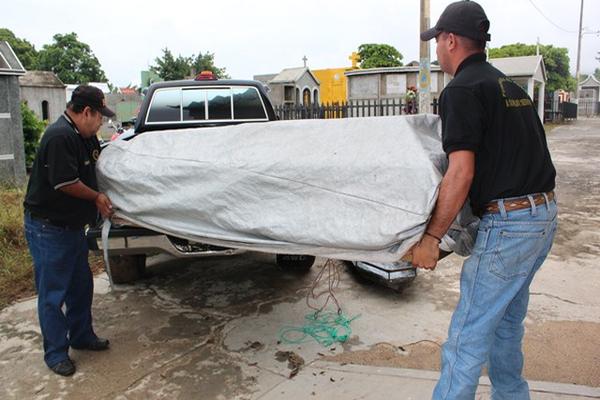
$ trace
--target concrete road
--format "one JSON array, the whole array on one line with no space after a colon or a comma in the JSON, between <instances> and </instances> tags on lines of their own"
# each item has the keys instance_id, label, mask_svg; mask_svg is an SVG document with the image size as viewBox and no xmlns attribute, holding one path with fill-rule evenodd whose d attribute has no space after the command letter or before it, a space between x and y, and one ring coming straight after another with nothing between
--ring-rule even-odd
<instances>
[{"instance_id":1,"label":"concrete road","mask_svg":"<svg viewBox=\"0 0 600 400\"><path fill-rule=\"evenodd\" d=\"M359 281L340 263L330 269L342 278L334 293L346 315L359 317L351 323L351 338L347 343L323 346L313 341L296 345L282 343L281 330L289 326L303 326L303 317L311 311L307 304L308 289L326 263L320 259L309 274L302 276L286 273L277 268L272 255L250 253L230 258L213 258L182 262L158 257L152 260L149 277L132 286L122 286L110 292L106 277L97 277L94 314L96 332L111 339L111 350L101 353L71 351L79 371L71 378L59 378L44 366L34 298L14 305L0 312L0 399L155 399L166 398L199 399L329 399L335 397L349 399L428 398L434 384L439 363L439 346L444 340L451 313L458 298L458 279L462 258L453 255L443 260L434 272L421 273L411 287L400 293ZM596 170L600 164L600 120L583 120L551 131L548 136L557 170L560 223L557 240L550 256L533 283L525 343L526 375L531 381L533 399L567 399L600 398L600 270L596 264L600 249L600 175ZM489 399L489 384L484 376L477 398ZM292 363L277 351L291 352ZM289 379L295 365L299 374ZM319 287L327 286L327 273ZM324 297L309 303L324 303Z\"/></svg>"}]
</instances>

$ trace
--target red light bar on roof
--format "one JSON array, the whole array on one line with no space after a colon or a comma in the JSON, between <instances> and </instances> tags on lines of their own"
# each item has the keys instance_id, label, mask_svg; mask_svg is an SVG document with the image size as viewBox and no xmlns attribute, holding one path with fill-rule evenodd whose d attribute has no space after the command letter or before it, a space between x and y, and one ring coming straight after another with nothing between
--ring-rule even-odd
<instances>
[{"instance_id":1,"label":"red light bar on roof","mask_svg":"<svg viewBox=\"0 0 600 400\"><path fill-rule=\"evenodd\" d=\"M213 71L203 71L196 75L195 79L196 81L203 80L217 80L217 79L212 72Z\"/></svg>"}]
</instances>

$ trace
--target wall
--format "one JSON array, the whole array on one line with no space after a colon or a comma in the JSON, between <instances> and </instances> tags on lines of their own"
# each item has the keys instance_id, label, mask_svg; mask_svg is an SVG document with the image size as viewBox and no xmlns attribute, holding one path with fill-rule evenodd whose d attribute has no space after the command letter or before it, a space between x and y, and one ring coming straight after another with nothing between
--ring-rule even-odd
<instances>
[{"instance_id":1,"label":"wall","mask_svg":"<svg viewBox=\"0 0 600 400\"><path fill-rule=\"evenodd\" d=\"M284 85L282 84L271 84L268 86L269 90L267 94L270 100L273 107L283 105L284 99Z\"/></svg>"},{"instance_id":2,"label":"wall","mask_svg":"<svg viewBox=\"0 0 600 400\"><path fill-rule=\"evenodd\" d=\"M129 94L112 93L105 95L107 106L116 113L115 121L118 122L128 121L137 116L143 99L142 95L136 94Z\"/></svg>"},{"instance_id":3,"label":"wall","mask_svg":"<svg viewBox=\"0 0 600 400\"><path fill-rule=\"evenodd\" d=\"M320 103L320 91L319 87L315 81L309 73L304 73L301 77L296 83L296 87L300 90L300 104L302 104L302 94L304 89L307 88L310 90L311 96L311 104L314 102L313 97L315 88L317 89Z\"/></svg>"},{"instance_id":4,"label":"wall","mask_svg":"<svg viewBox=\"0 0 600 400\"><path fill-rule=\"evenodd\" d=\"M379 74L374 74L372 75L363 75L351 76L347 77L348 79L348 100L361 99L377 99L379 92Z\"/></svg>"},{"instance_id":5,"label":"wall","mask_svg":"<svg viewBox=\"0 0 600 400\"><path fill-rule=\"evenodd\" d=\"M20 108L20 94L18 76L0 75L0 105L0 183L5 184L15 184L19 186L25 185L26 177L23 138L22 122Z\"/></svg>"},{"instance_id":6,"label":"wall","mask_svg":"<svg viewBox=\"0 0 600 400\"><path fill-rule=\"evenodd\" d=\"M65 88L47 87L39 87L21 86L21 100L26 101L28 106L36 115L41 121L42 117L42 101L48 101L48 106L49 116L48 121L51 123L55 122L64 111L66 107L66 93Z\"/></svg>"},{"instance_id":7,"label":"wall","mask_svg":"<svg viewBox=\"0 0 600 400\"><path fill-rule=\"evenodd\" d=\"M347 79L344 73L347 70L344 68L337 68L333 69L311 70L311 71L320 82L320 103L339 103L347 101Z\"/></svg>"},{"instance_id":8,"label":"wall","mask_svg":"<svg viewBox=\"0 0 600 400\"><path fill-rule=\"evenodd\" d=\"M400 72L396 71L380 72L371 74L359 75L351 75L347 77L348 81L348 100L373 100L397 98L403 98L407 88L412 86L417 87L418 72L411 71ZM445 74L434 70L431 74L432 84L431 82L432 98L439 98L439 94L445 85Z\"/></svg>"}]
</instances>

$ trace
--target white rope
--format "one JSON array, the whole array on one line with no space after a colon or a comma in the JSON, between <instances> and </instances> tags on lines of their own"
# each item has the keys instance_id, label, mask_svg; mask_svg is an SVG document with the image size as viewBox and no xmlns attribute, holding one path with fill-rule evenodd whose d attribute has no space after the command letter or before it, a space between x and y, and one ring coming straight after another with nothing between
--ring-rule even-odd
<instances>
[{"instance_id":1,"label":"white rope","mask_svg":"<svg viewBox=\"0 0 600 400\"><path fill-rule=\"evenodd\" d=\"M103 255L106 269L109 280L111 291L114 290L114 285L110 268L110 264L108 254L108 238L111 225L110 218L104 218L103 222L102 231L102 239Z\"/></svg>"}]
</instances>

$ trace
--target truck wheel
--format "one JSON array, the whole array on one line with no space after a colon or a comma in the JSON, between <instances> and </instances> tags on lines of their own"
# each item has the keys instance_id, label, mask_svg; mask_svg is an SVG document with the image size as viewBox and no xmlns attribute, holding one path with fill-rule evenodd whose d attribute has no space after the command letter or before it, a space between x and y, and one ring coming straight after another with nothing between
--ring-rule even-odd
<instances>
[{"instance_id":1,"label":"truck wheel","mask_svg":"<svg viewBox=\"0 0 600 400\"><path fill-rule=\"evenodd\" d=\"M144 275L146 264L146 255L120 255L118 256L109 256L110 268L112 279L113 282L118 284L131 283L139 279Z\"/></svg>"},{"instance_id":2,"label":"truck wheel","mask_svg":"<svg viewBox=\"0 0 600 400\"><path fill-rule=\"evenodd\" d=\"M305 255L290 255L278 254L276 257L276 261L278 266L287 271L296 272L308 272L311 268L315 260L315 256Z\"/></svg>"}]
</instances>

